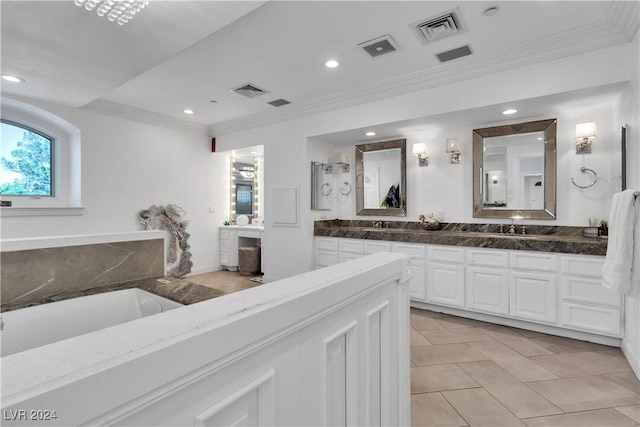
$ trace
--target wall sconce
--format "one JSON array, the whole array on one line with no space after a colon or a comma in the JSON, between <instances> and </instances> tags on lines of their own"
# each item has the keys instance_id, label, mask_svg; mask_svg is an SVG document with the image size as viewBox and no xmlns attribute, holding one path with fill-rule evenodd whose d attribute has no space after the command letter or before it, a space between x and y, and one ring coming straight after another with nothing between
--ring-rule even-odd
<instances>
[{"instance_id":1,"label":"wall sconce","mask_svg":"<svg viewBox=\"0 0 640 427\"><path fill-rule=\"evenodd\" d=\"M350 166L348 162L347 156L343 153L336 153L335 156L335 163L341 168L343 173L349 172L350 170Z\"/></svg>"},{"instance_id":2,"label":"wall sconce","mask_svg":"<svg viewBox=\"0 0 640 427\"><path fill-rule=\"evenodd\" d=\"M423 143L416 143L414 144L413 145L413 155L417 157L419 162L418 164L421 168L422 167L428 166L429 157L428 157L426 149L426 145Z\"/></svg>"},{"instance_id":3,"label":"wall sconce","mask_svg":"<svg viewBox=\"0 0 640 427\"><path fill-rule=\"evenodd\" d=\"M576 140L576 154L582 154L591 153L591 146L596 137L596 126L595 122L584 122L576 125L576 132L575 136Z\"/></svg>"},{"instance_id":4,"label":"wall sconce","mask_svg":"<svg viewBox=\"0 0 640 427\"><path fill-rule=\"evenodd\" d=\"M459 138L451 138L446 140L446 151L450 156L450 164L458 164L461 162L460 143Z\"/></svg>"}]
</instances>

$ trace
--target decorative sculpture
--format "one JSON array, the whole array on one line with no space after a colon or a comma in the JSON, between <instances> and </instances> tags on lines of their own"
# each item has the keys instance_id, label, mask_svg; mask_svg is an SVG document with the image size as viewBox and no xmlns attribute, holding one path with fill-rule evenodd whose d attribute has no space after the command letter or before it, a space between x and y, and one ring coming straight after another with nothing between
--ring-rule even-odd
<instances>
[{"instance_id":1,"label":"decorative sculpture","mask_svg":"<svg viewBox=\"0 0 640 427\"><path fill-rule=\"evenodd\" d=\"M188 250L190 247L187 241L191 235L185 231L189 221L183 221L182 218L186 213L183 209L173 203L165 206L160 206L152 205L149 209L140 211L138 215L141 222L144 226L146 230L165 230L169 232L170 238L166 257L167 267L167 275L174 277L181 277L189 273L193 264L190 260L191 255Z\"/></svg>"}]
</instances>

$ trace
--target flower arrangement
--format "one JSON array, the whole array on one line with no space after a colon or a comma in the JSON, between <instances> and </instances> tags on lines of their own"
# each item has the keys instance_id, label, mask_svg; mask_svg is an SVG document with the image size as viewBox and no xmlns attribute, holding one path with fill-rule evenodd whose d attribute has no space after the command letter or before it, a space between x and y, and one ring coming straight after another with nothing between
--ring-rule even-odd
<instances>
[{"instance_id":1,"label":"flower arrangement","mask_svg":"<svg viewBox=\"0 0 640 427\"><path fill-rule=\"evenodd\" d=\"M436 216L432 213L427 213L429 214L421 214L418 218L422 226L425 230L435 230L439 229L440 225L440 223Z\"/></svg>"}]
</instances>

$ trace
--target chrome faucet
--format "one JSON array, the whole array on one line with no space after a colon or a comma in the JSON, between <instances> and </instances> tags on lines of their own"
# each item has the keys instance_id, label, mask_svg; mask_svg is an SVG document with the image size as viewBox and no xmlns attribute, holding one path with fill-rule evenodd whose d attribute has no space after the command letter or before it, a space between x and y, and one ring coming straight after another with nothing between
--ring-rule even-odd
<instances>
[{"instance_id":1,"label":"chrome faucet","mask_svg":"<svg viewBox=\"0 0 640 427\"><path fill-rule=\"evenodd\" d=\"M373 225L374 228L382 228L383 224L383 223L380 219L379 221L375 221Z\"/></svg>"},{"instance_id":2,"label":"chrome faucet","mask_svg":"<svg viewBox=\"0 0 640 427\"><path fill-rule=\"evenodd\" d=\"M501 224L499 226L499 233L502 234L504 233L504 226L505 225Z\"/></svg>"},{"instance_id":3,"label":"chrome faucet","mask_svg":"<svg viewBox=\"0 0 640 427\"><path fill-rule=\"evenodd\" d=\"M526 234L526 225L522 225L521 234Z\"/></svg>"},{"instance_id":4,"label":"chrome faucet","mask_svg":"<svg viewBox=\"0 0 640 427\"><path fill-rule=\"evenodd\" d=\"M515 230L515 225L513 224L511 224L509 228L509 234L514 235L516 231Z\"/></svg>"}]
</instances>

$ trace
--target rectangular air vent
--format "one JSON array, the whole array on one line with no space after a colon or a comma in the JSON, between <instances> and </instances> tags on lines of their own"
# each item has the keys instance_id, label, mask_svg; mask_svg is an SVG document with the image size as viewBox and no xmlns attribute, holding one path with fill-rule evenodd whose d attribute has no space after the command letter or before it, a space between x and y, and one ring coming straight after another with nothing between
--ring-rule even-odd
<instances>
[{"instance_id":1,"label":"rectangular air vent","mask_svg":"<svg viewBox=\"0 0 640 427\"><path fill-rule=\"evenodd\" d=\"M255 85L250 83L248 83L232 89L230 89L234 92L240 95L252 98L265 94L270 92Z\"/></svg>"},{"instance_id":2,"label":"rectangular air vent","mask_svg":"<svg viewBox=\"0 0 640 427\"><path fill-rule=\"evenodd\" d=\"M459 8L455 8L439 15L426 19L424 19L412 25L422 43L424 44L465 32L466 32L466 28L461 18L461 13Z\"/></svg>"},{"instance_id":3,"label":"rectangular air vent","mask_svg":"<svg viewBox=\"0 0 640 427\"><path fill-rule=\"evenodd\" d=\"M390 35L385 35L380 37L358 44L358 47L362 48L367 54L374 58L385 54L393 52L399 49L399 47Z\"/></svg>"},{"instance_id":4,"label":"rectangular air vent","mask_svg":"<svg viewBox=\"0 0 640 427\"><path fill-rule=\"evenodd\" d=\"M441 62L445 62L449 61L465 56L472 54L469 44L461 47L447 51L436 54L436 55Z\"/></svg>"},{"instance_id":5,"label":"rectangular air vent","mask_svg":"<svg viewBox=\"0 0 640 427\"><path fill-rule=\"evenodd\" d=\"M278 99L267 103L275 107L279 107L285 105L290 104L290 101L288 101L284 99L280 98L282 99Z\"/></svg>"}]
</instances>

